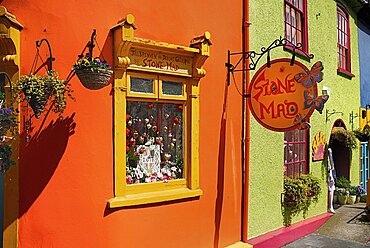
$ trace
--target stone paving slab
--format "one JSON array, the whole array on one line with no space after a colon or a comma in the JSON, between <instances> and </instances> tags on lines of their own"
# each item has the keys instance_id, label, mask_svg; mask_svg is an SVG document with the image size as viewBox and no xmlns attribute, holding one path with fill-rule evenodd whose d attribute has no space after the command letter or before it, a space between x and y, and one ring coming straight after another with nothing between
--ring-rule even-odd
<instances>
[{"instance_id":1,"label":"stone paving slab","mask_svg":"<svg viewBox=\"0 0 370 248\"><path fill-rule=\"evenodd\" d=\"M283 247L290 248L369 248L370 244L362 244L357 242L349 241L342 240L324 236L314 233L312 233L298 240Z\"/></svg>"},{"instance_id":2,"label":"stone paving slab","mask_svg":"<svg viewBox=\"0 0 370 248\"><path fill-rule=\"evenodd\" d=\"M354 205L335 205L335 209L336 213L325 223L317 230L313 233L306 236L283 247L292 248L294 247L299 248L364 248L370 248L370 223L367 219L364 209L366 204L362 203L359 203Z\"/></svg>"}]
</instances>

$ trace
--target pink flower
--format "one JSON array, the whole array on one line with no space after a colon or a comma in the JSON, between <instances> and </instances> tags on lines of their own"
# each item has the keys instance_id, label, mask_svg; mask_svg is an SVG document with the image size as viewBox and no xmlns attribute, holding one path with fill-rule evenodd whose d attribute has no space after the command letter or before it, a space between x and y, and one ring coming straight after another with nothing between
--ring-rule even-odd
<instances>
[{"instance_id":1,"label":"pink flower","mask_svg":"<svg viewBox=\"0 0 370 248\"><path fill-rule=\"evenodd\" d=\"M180 105L176 108L181 111L183 110L183 106L181 105Z\"/></svg>"},{"instance_id":2,"label":"pink flower","mask_svg":"<svg viewBox=\"0 0 370 248\"><path fill-rule=\"evenodd\" d=\"M174 120L174 123L178 124L179 122L179 121L178 117L174 117L173 122Z\"/></svg>"},{"instance_id":3,"label":"pink flower","mask_svg":"<svg viewBox=\"0 0 370 248\"><path fill-rule=\"evenodd\" d=\"M147 107L147 108L152 109L154 106L154 104L150 103L152 104L148 104Z\"/></svg>"},{"instance_id":4,"label":"pink flower","mask_svg":"<svg viewBox=\"0 0 370 248\"><path fill-rule=\"evenodd\" d=\"M129 152L130 151L130 147L128 146L126 146L126 152Z\"/></svg>"},{"instance_id":5,"label":"pink flower","mask_svg":"<svg viewBox=\"0 0 370 248\"><path fill-rule=\"evenodd\" d=\"M131 184L132 182L132 176L131 175L127 175L126 178L126 182L127 184Z\"/></svg>"},{"instance_id":6,"label":"pink flower","mask_svg":"<svg viewBox=\"0 0 370 248\"><path fill-rule=\"evenodd\" d=\"M128 114L126 114L126 121L130 120L131 116Z\"/></svg>"},{"instance_id":7,"label":"pink flower","mask_svg":"<svg viewBox=\"0 0 370 248\"><path fill-rule=\"evenodd\" d=\"M130 129L127 128L126 131L126 135L127 137L130 136L130 131L131 133Z\"/></svg>"}]
</instances>

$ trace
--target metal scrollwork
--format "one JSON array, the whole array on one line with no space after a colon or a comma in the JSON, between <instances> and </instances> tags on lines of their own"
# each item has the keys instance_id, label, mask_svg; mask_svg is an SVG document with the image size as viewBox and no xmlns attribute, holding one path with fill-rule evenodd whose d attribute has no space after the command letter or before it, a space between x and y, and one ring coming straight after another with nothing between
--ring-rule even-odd
<instances>
[{"instance_id":1,"label":"metal scrollwork","mask_svg":"<svg viewBox=\"0 0 370 248\"><path fill-rule=\"evenodd\" d=\"M232 53L228 50L228 62L224 64L228 70L228 85L230 85L230 73L241 71L255 70L260 59L267 53L267 62L269 67L270 59L270 51L276 48L281 47L289 47L292 51L293 55L292 56L292 60L291 64L293 64L295 59L296 53L298 51L302 54L306 56L311 60L314 56L313 54L309 54L303 51L302 50L302 43L294 44L285 38L280 37L280 38L275 40L267 47L261 47L260 52L252 51L240 52ZM242 69L238 69L239 65L244 60L249 60L250 62L247 67ZM230 61L232 56L241 56L235 65L231 64Z\"/></svg>"}]
</instances>

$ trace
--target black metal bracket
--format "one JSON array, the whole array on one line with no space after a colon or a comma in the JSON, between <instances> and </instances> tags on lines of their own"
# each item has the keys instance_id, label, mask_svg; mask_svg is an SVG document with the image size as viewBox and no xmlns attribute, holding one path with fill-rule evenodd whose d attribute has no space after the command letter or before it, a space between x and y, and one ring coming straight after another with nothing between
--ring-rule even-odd
<instances>
[{"instance_id":1,"label":"black metal bracket","mask_svg":"<svg viewBox=\"0 0 370 248\"><path fill-rule=\"evenodd\" d=\"M8 79L10 87L10 95L12 98L12 82L10 76L5 72L0 72L0 75L3 75ZM4 85L5 87L5 83L4 81Z\"/></svg>"},{"instance_id":2,"label":"black metal bracket","mask_svg":"<svg viewBox=\"0 0 370 248\"><path fill-rule=\"evenodd\" d=\"M230 84L230 74L235 72L255 70L258 63L265 54L267 54L267 66L270 67L270 63L271 59L270 54L271 50L280 47L287 47L292 50L292 54L291 65L293 65L295 60L296 53L297 49L299 51L310 59L311 59L315 56L313 54L309 54L303 51L302 50L302 43L294 44L285 38L280 37L274 41L267 47L262 47L259 52L254 51L238 52L232 53L228 49L228 59L226 65L228 72L227 77L227 81L228 87ZM239 58L235 65L231 64L231 58L234 56L239 56ZM238 69L242 61L248 61L249 64L244 68ZM247 95L243 97L248 97Z\"/></svg>"},{"instance_id":3,"label":"black metal bracket","mask_svg":"<svg viewBox=\"0 0 370 248\"><path fill-rule=\"evenodd\" d=\"M349 122L351 125L353 131L354 122L354 119L357 118L359 118L359 114L357 113L353 113L353 111L351 111L351 113L349 115Z\"/></svg>"},{"instance_id":4,"label":"black metal bracket","mask_svg":"<svg viewBox=\"0 0 370 248\"><path fill-rule=\"evenodd\" d=\"M41 39L40 41L36 41L36 44L37 50L42 44L44 40L47 44L49 52L49 58L47 60L48 71L51 71L52 69L52 62L56 59L52 56L52 52L51 47L49 41L45 38Z\"/></svg>"},{"instance_id":5,"label":"black metal bracket","mask_svg":"<svg viewBox=\"0 0 370 248\"><path fill-rule=\"evenodd\" d=\"M327 109L326 110L326 124L329 120L330 116L331 116L338 113L342 115L343 117L343 112L336 111L334 108L331 112Z\"/></svg>"}]
</instances>

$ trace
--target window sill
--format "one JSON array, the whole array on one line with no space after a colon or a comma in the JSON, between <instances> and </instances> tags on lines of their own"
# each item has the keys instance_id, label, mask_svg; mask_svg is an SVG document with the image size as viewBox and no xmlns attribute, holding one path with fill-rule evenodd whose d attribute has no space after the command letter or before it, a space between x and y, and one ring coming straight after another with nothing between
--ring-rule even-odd
<instances>
[{"instance_id":1,"label":"window sill","mask_svg":"<svg viewBox=\"0 0 370 248\"><path fill-rule=\"evenodd\" d=\"M337 71L338 74L341 75L342 75L346 77L351 78L355 77L355 75L348 71L340 68L338 68Z\"/></svg>"},{"instance_id":2,"label":"window sill","mask_svg":"<svg viewBox=\"0 0 370 248\"><path fill-rule=\"evenodd\" d=\"M203 193L201 189L191 190L187 188L181 188L179 189L175 189L162 191L158 191L138 194L134 194L123 196L116 197L109 199L108 203L110 208L115 208L120 207L140 205L152 203L164 202L169 201L180 199L189 198L194 197L201 196Z\"/></svg>"}]
</instances>

